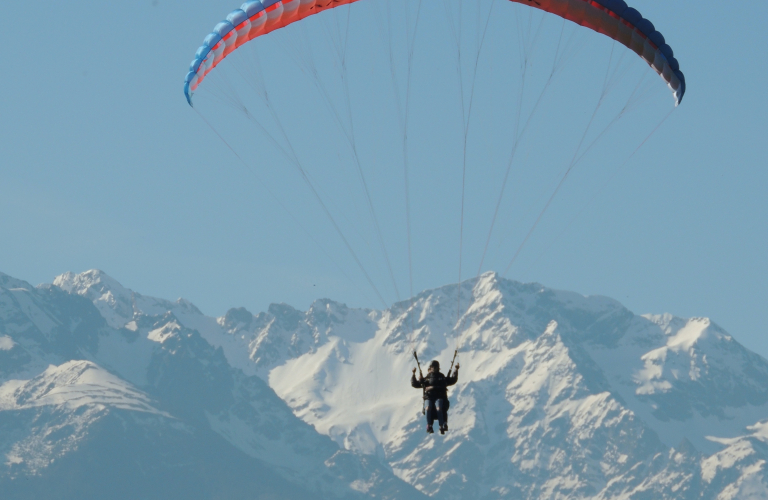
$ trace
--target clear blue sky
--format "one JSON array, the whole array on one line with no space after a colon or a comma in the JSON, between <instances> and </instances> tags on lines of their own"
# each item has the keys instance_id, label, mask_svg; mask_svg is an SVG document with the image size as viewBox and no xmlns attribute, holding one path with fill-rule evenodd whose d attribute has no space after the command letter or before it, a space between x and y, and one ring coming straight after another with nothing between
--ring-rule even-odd
<instances>
[{"instance_id":1,"label":"clear blue sky","mask_svg":"<svg viewBox=\"0 0 768 500\"><path fill-rule=\"evenodd\" d=\"M238 4L221 0L52 3L43 12L14 0L0 3L0 33L6 49L0 101L0 271L40 284L64 272L99 268L141 293L170 298L184 296L210 315L221 315L230 307L245 306L257 313L275 301L305 308L316 298L327 297L356 306L382 306L300 179L263 138L244 132L200 92L200 106L257 172L258 178L246 169L185 102L181 84L190 60L206 33ZM633 0L629 3L654 22L674 49L690 87L682 104L636 156L617 168L672 105L672 97L657 78L649 79L649 118L637 117L603 144L569 178L508 273L511 278L618 299L633 311L711 317L747 346L768 357L768 333L762 319L768 308L768 199L765 195L768 67L766 61L768 4L759 1L723 2ZM451 283L457 279L460 130L455 83L442 85L450 70L451 41L443 12L441 22L426 20L415 45L411 134L414 290ZM591 108L573 98L596 91L587 76L605 67L610 46L585 29L573 47L580 48L531 131L551 131L552 137L532 135L511 192L520 205L505 204L485 268L503 272L565 163L555 156L557 140L577 137ZM515 72L505 73L503 51L517 51L513 37L526 24L493 27L480 69L480 94L499 100L478 99L478 116L488 118L477 129L468 175L464 278L475 274L495 202L517 90L505 91ZM297 149L387 303L397 300L373 234L348 151L335 153L341 167L330 160L342 142L321 105L306 110L299 100L279 110L294 127ZM402 299L408 295L408 272L398 135L391 116L365 104L366 89L356 79L351 90L357 139ZM276 99L312 81L293 82L300 74L288 48L260 60ZM377 63L383 44L350 48L349 66L370 70L371 85L384 85L389 69ZM377 40L372 16L385 3L353 6L351 40ZM542 53L561 25L547 21ZM312 36L331 24L327 22L294 33ZM292 36L286 30L260 50ZM298 223L268 193L281 197ZM522 8L497 1L499 11ZM538 71L553 60L540 55ZM557 164L551 171L530 164ZM332 46L333 31L323 43Z\"/></svg>"}]
</instances>

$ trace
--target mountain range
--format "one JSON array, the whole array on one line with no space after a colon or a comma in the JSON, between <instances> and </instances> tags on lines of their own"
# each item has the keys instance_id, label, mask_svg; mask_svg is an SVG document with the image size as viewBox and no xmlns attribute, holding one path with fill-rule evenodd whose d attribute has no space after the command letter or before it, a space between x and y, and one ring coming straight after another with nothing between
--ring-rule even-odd
<instances>
[{"instance_id":1,"label":"mountain range","mask_svg":"<svg viewBox=\"0 0 768 500\"><path fill-rule=\"evenodd\" d=\"M5 498L363 499L739 499L768 498L768 361L744 348L710 319L635 314L612 299L549 289L539 284L513 282L493 273L422 293L383 310L354 309L328 299L316 300L306 312L278 303L257 315L238 307L217 318L206 316L189 301L152 298L126 288L100 270L59 275L52 283L36 286L0 273L0 490ZM445 436L426 434L420 392L409 387L415 350L422 362L438 359L446 372L456 350L460 381L451 391L449 430Z\"/></svg>"}]
</instances>

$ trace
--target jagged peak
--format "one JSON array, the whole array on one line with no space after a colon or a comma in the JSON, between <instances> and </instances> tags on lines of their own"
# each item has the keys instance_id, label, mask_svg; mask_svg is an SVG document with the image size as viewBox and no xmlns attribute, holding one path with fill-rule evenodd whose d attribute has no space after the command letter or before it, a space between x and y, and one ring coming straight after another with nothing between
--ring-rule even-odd
<instances>
[{"instance_id":1,"label":"jagged peak","mask_svg":"<svg viewBox=\"0 0 768 500\"><path fill-rule=\"evenodd\" d=\"M316 300L311 305L307 312L307 317L322 318L327 318L332 319L339 316L346 316L350 309L346 304L334 301L330 299L325 298Z\"/></svg>"},{"instance_id":2,"label":"jagged peak","mask_svg":"<svg viewBox=\"0 0 768 500\"><path fill-rule=\"evenodd\" d=\"M287 303L272 303L268 308L268 312L274 319L277 325L286 330L291 330L296 329L301 321L305 318L305 314Z\"/></svg>"},{"instance_id":3,"label":"jagged peak","mask_svg":"<svg viewBox=\"0 0 768 500\"><path fill-rule=\"evenodd\" d=\"M124 291L129 291L116 280L103 271L98 269L93 269L80 273L67 272L60 275L55 278L53 284L71 293L76 293L80 295L85 295L93 287L100 285L102 286L101 290Z\"/></svg>"},{"instance_id":4,"label":"jagged peak","mask_svg":"<svg viewBox=\"0 0 768 500\"><path fill-rule=\"evenodd\" d=\"M320 299L312 303L306 314L306 318L309 324L321 329L329 328L334 324L343 323L348 317L351 310L346 304L333 301L329 299ZM364 309L357 310L365 313Z\"/></svg>"},{"instance_id":5,"label":"jagged peak","mask_svg":"<svg viewBox=\"0 0 768 500\"><path fill-rule=\"evenodd\" d=\"M310 306L310 310L316 308L343 308L345 309L349 307L345 304L328 298L321 298L314 301Z\"/></svg>"},{"instance_id":6,"label":"jagged peak","mask_svg":"<svg viewBox=\"0 0 768 500\"><path fill-rule=\"evenodd\" d=\"M238 308L232 308L227 311L223 317L218 318L217 322L226 329L230 330L242 328L248 328L254 320L254 315L244 307L240 307Z\"/></svg>"},{"instance_id":7,"label":"jagged peak","mask_svg":"<svg viewBox=\"0 0 768 500\"><path fill-rule=\"evenodd\" d=\"M453 284L422 291L413 298L393 304L388 312L394 316L409 311L416 310L420 311L439 300L459 303L465 312L495 306L507 307L518 303L522 309L532 306L537 302L548 301L555 305L559 303L568 307L588 310L594 312L601 312L609 310L627 310L621 303L609 297L601 295L585 295L574 292L549 288L537 282L525 283L506 278L494 271L488 271L480 275L462 281L460 285ZM460 302L458 296L459 290L462 296Z\"/></svg>"},{"instance_id":8,"label":"jagged peak","mask_svg":"<svg viewBox=\"0 0 768 500\"><path fill-rule=\"evenodd\" d=\"M149 296L145 296L125 287L103 271L96 269L92 269L79 274L68 272L56 277L53 285L60 288L68 293L83 296L92 301L110 326L120 329L139 315L145 315L154 316L161 315L170 310L195 315L204 315L192 302L180 297L174 302Z\"/></svg>"},{"instance_id":9,"label":"jagged peak","mask_svg":"<svg viewBox=\"0 0 768 500\"><path fill-rule=\"evenodd\" d=\"M273 303L268 306L268 312L274 316L278 316L288 314L300 313L300 311L294 307L286 303Z\"/></svg>"},{"instance_id":10,"label":"jagged peak","mask_svg":"<svg viewBox=\"0 0 768 500\"><path fill-rule=\"evenodd\" d=\"M475 286L479 286L486 283L490 283L494 284L499 282L499 281L505 279L495 271L486 271L475 278Z\"/></svg>"}]
</instances>

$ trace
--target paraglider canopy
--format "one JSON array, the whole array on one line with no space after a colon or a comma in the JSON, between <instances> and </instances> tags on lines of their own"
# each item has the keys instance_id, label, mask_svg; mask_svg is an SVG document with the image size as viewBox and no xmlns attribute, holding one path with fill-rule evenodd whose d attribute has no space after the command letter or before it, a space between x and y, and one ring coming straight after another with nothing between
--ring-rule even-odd
<instances>
[{"instance_id":1,"label":"paraglider canopy","mask_svg":"<svg viewBox=\"0 0 768 500\"><path fill-rule=\"evenodd\" d=\"M686 90L685 78L674 55L672 48L667 44L664 36L656 30L652 22L646 19L635 9L630 7L622 0L509 0L551 13L607 36L626 46L647 62L661 77L672 91L677 105L681 102ZM251 0L229 14L226 19L215 26L196 53L184 82L184 93L188 102L192 107L192 95L210 71L231 53L246 42L297 21L331 8L352 3L358 0L263 0Z\"/></svg>"}]
</instances>

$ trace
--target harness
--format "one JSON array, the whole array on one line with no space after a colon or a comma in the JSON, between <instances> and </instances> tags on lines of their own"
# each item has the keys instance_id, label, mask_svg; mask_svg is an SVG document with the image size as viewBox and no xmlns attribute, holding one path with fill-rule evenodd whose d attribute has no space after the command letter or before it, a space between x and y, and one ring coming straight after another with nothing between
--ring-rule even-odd
<instances>
[{"instance_id":1,"label":"harness","mask_svg":"<svg viewBox=\"0 0 768 500\"><path fill-rule=\"evenodd\" d=\"M431 385L429 386L422 386L422 400L423 402L422 409L423 416L426 412L427 402L426 393L428 389L436 388L436 386ZM414 348L413 354L417 364L421 381L425 381L418 356L416 351ZM454 354L448 373L447 377L443 375L443 380L450 377L452 373L454 364L459 350L455 350ZM429 375L432 375L431 371ZM444 388L447 390L447 387Z\"/></svg>"}]
</instances>

